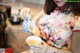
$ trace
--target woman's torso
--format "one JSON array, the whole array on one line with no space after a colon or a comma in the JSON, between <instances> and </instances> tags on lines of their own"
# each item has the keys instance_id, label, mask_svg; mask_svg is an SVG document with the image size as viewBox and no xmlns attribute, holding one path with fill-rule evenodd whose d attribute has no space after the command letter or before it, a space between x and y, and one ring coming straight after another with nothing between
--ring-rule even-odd
<instances>
[{"instance_id":1,"label":"woman's torso","mask_svg":"<svg viewBox=\"0 0 80 53\"><path fill-rule=\"evenodd\" d=\"M74 26L74 18L72 17L75 17L72 13L68 12L62 12L64 13L60 12L56 11L57 12L53 12L49 15L46 15L41 18L39 22L39 23L41 27L40 30L41 28L41 32L44 38L49 40L53 42L53 45L58 45L56 47L60 45L63 46L65 43L66 45L66 43L70 37L72 33L71 27Z\"/></svg>"}]
</instances>

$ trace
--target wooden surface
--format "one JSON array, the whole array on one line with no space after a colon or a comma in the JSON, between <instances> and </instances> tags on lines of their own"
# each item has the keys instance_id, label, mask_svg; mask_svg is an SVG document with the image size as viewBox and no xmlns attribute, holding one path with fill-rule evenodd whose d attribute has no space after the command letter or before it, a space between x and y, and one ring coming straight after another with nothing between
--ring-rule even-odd
<instances>
[{"instance_id":1,"label":"wooden surface","mask_svg":"<svg viewBox=\"0 0 80 53\"><path fill-rule=\"evenodd\" d=\"M71 49L72 53L80 53L80 31L74 31L73 33L72 40Z\"/></svg>"},{"instance_id":2,"label":"wooden surface","mask_svg":"<svg viewBox=\"0 0 80 53\"><path fill-rule=\"evenodd\" d=\"M24 32L21 26L22 25L16 25L16 26L11 24L7 19L7 26L6 31L8 34L8 45L12 46L13 48L19 52L24 51L29 49L29 47L27 43L26 42L26 38L32 34L26 33Z\"/></svg>"}]
</instances>

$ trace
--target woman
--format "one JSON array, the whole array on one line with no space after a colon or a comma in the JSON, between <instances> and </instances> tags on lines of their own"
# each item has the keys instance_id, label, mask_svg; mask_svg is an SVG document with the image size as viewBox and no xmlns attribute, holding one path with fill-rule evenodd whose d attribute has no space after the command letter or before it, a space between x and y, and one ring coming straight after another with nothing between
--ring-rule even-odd
<instances>
[{"instance_id":1,"label":"woman","mask_svg":"<svg viewBox=\"0 0 80 53\"><path fill-rule=\"evenodd\" d=\"M39 12L41 13L33 19L35 20L39 19L39 21L38 23L38 27L39 27L41 33L40 38L41 36L43 40L46 40L46 42L50 42L51 45L57 47L57 48L61 48L68 43L69 40L72 34L72 31L76 21L77 21L78 16L79 18L80 12L79 14L80 10L80 3L78 2L67 2L64 0L46 0L45 3L44 7L44 11L45 16L41 17L40 20L39 17L42 16L43 12Z\"/></svg>"},{"instance_id":2,"label":"woman","mask_svg":"<svg viewBox=\"0 0 80 53\"><path fill-rule=\"evenodd\" d=\"M79 11L80 13L80 3L78 2L69 2L71 3L64 1L66 0L45 0L44 10L42 10L36 17L35 16L33 20L38 24L38 28L40 29L40 36L38 33L39 36L49 44L51 44L51 45L56 47L59 48L64 48L62 47L68 43L70 38L72 34L72 31L75 25L75 23L78 19L79 17L80 19L79 15L80 15ZM37 33L39 32L37 31L36 31ZM53 50L55 51L54 48ZM25 29L27 29L26 27ZM57 48L56 50L58 50ZM80 24L80 21L79 22Z\"/></svg>"}]
</instances>

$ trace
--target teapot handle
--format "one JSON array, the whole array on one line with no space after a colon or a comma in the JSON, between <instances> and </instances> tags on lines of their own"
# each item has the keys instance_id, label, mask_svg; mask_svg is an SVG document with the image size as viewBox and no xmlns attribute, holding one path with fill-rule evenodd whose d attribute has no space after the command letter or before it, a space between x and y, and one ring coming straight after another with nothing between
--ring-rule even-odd
<instances>
[{"instance_id":1,"label":"teapot handle","mask_svg":"<svg viewBox=\"0 0 80 53\"><path fill-rule=\"evenodd\" d=\"M34 35L35 31L35 22L33 21L29 21L28 24L28 29L30 25L34 28L33 29L32 31L30 30Z\"/></svg>"}]
</instances>

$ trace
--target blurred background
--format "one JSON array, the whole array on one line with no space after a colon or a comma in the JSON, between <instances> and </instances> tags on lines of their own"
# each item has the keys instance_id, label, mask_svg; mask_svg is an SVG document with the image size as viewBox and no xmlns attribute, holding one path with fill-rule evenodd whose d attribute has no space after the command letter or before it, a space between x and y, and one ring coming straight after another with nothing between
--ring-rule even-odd
<instances>
[{"instance_id":1,"label":"blurred background","mask_svg":"<svg viewBox=\"0 0 80 53\"><path fill-rule=\"evenodd\" d=\"M20 8L20 9L24 7L30 8L31 9L32 17L36 16L42 9L44 4L45 0L5 0L6 2L14 8ZM34 12L35 12L35 13L34 14Z\"/></svg>"}]
</instances>

